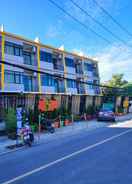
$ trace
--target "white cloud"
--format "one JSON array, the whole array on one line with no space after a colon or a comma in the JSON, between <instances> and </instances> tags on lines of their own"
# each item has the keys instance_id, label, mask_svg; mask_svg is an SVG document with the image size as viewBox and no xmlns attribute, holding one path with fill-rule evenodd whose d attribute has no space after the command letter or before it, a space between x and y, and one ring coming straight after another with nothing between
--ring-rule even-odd
<instances>
[{"instance_id":1,"label":"white cloud","mask_svg":"<svg viewBox=\"0 0 132 184\"><path fill-rule=\"evenodd\" d=\"M110 47L105 48L102 52L98 53L97 52L96 58L99 62L99 69L100 73L101 81L106 81L110 79L112 75L112 74L119 73L123 73L126 80L132 80L132 49L130 47L124 46L120 46L116 44Z\"/></svg>"}]
</instances>

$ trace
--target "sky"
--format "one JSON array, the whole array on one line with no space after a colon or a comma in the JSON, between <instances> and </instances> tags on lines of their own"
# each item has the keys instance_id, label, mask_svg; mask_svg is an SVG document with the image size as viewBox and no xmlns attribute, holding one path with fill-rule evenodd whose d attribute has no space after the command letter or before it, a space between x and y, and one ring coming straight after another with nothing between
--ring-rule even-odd
<instances>
[{"instance_id":1,"label":"sky","mask_svg":"<svg viewBox=\"0 0 132 184\"><path fill-rule=\"evenodd\" d=\"M53 0L71 14L77 18L88 27L92 28L96 32L110 41L110 43L105 42L104 40L98 37L94 34L88 29L86 29L66 15L47 0L24 0L20 1L16 0L3 0L5 1L0 0L0 24L4 24L5 31L17 34L33 40L37 37L39 37L42 43L57 47L64 46L65 50L72 52L77 52L83 54L87 56L96 58L99 62L99 70L102 83L103 82L109 80L113 74L118 73L124 73L124 79L132 82L132 74L131 76L132 68L132 36L128 35L123 31L104 14L96 5L93 0L74 0L77 4L87 11L90 15L107 27L112 32L125 41L125 44L121 42L110 34L104 30L76 7L72 3L70 0ZM132 0L97 0L99 4L105 8L112 16L128 30L132 33Z\"/></svg>"}]
</instances>

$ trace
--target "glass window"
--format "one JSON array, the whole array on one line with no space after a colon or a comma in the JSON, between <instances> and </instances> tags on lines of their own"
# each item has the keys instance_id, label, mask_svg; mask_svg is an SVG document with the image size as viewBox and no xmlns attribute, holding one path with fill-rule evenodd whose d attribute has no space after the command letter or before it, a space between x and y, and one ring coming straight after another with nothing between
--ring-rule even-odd
<instances>
[{"instance_id":1,"label":"glass window","mask_svg":"<svg viewBox=\"0 0 132 184\"><path fill-rule=\"evenodd\" d=\"M5 45L5 53L10 55L14 55L14 48L13 47L9 45Z\"/></svg>"},{"instance_id":2,"label":"glass window","mask_svg":"<svg viewBox=\"0 0 132 184\"><path fill-rule=\"evenodd\" d=\"M9 71L5 71L5 82L8 83L14 83L15 82L14 77L14 72Z\"/></svg>"},{"instance_id":3,"label":"glass window","mask_svg":"<svg viewBox=\"0 0 132 184\"><path fill-rule=\"evenodd\" d=\"M23 46L19 45L9 42L6 41L5 44L5 53L10 55L21 56L22 56L22 47Z\"/></svg>"},{"instance_id":4,"label":"glass window","mask_svg":"<svg viewBox=\"0 0 132 184\"><path fill-rule=\"evenodd\" d=\"M24 60L24 64L32 65L31 53L25 52L23 54Z\"/></svg>"},{"instance_id":5,"label":"glass window","mask_svg":"<svg viewBox=\"0 0 132 184\"><path fill-rule=\"evenodd\" d=\"M19 72L9 71L5 71L5 82L8 83L15 83L20 84L21 82L21 73Z\"/></svg>"},{"instance_id":6,"label":"glass window","mask_svg":"<svg viewBox=\"0 0 132 184\"><path fill-rule=\"evenodd\" d=\"M21 84L21 74L19 73L15 73L15 83L17 84Z\"/></svg>"},{"instance_id":7,"label":"glass window","mask_svg":"<svg viewBox=\"0 0 132 184\"><path fill-rule=\"evenodd\" d=\"M16 56L22 56L22 49L21 49L17 47L15 47L14 50L15 53L13 54Z\"/></svg>"},{"instance_id":8,"label":"glass window","mask_svg":"<svg viewBox=\"0 0 132 184\"><path fill-rule=\"evenodd\" d=\"M93 71L93 64L84 63L84 67L85 71Z\"/></svg>"},{"instance_id":9,"label":"glass window","mask_svg":"<svg viewBox=\"0 0 132 184\"><path fill-rule=\"evenodd\" d=\"M45 74L41 76L42 82L42 86L54 86L54 78L51 76L47 74Z\"/></svg>"},{"instance_id":10,"label":"glass window","mask_svg":"<svg viewBox=\"0 0 132 184\"><path fill-rule=\"evenodd\" d=\"M67 82L67 87L70 88L76 88L76 82L73 80L68 79Z\"/></svg>"},{"instance_id":11,"label":"glass window","mask_svg":"<svg viewBox=\"0 0 132 184\"><path fill-rule=\"evenodd\" d=\"M66 66L71 67L75 67L75 65L74 60L66 57L65 60Z\"/></svg>"},{"instance_id":12,"label":"glass window","mask_svg":"<svg viewBox=\"0 0 132 184\"><path fill-rule=\"evenodd\" d=\"M52 61L52 54L47 52L41 51L40 52L40 60L43 61L51 63Z\"/></svg>"}]
</instances>

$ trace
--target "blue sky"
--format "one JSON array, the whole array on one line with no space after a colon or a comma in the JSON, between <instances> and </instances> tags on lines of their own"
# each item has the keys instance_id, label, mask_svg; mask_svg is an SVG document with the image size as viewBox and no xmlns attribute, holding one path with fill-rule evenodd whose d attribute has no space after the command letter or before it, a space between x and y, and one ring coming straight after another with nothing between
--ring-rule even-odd
<instances>
[{"instance_id":1,"label":"blue sky","mask_svg":"<svg viewBox=\"0 0 132 184\"><path fill-rule=\"evenodd\" d=\"M72 4L69 0L64 1L62 0L53 0L55 1L69 12L78 18L84 23L91 27L97 32L106 38L110 40L111 44L109 44L99 38L88 30L87 31L77 23L65 15L59 10L55 7L47 0L25 0L21 1L15 0L3 0L5 1L0 0L0 24L4 24L6 31L18 34L28 38L33 39L37 36L40 38L41 42L57 47L64 45L65 49L71 51L84 53L85 55L92 56L96 57L100 62L99 63L100 74L102 81L106 81L110 78L113 73L124 73L127 80L132 80L131 73L132 69L132 64L131 60L132 56L132 47L126 46L128 45L132 45L132 38L126 34L117 26L96 6L92 0L73 0L77 3L83 8L88 11L88 13L102 23L113 32L128 43L127 45L121 43L97 25ZM112 16L122 24L132 33L132 0L98 0L98 1L105 9L109 11Z\"/></svg>"}]
</instances>

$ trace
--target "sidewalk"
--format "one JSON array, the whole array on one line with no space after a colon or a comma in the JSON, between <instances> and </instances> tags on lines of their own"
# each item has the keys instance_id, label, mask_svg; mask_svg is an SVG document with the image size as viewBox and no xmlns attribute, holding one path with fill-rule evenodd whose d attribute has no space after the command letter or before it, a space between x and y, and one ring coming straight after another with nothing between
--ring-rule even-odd
<instances>
[{"instance_id":1,"label":"sidewalk","mask_svg":"<svg viewBox=\"0 0 132 184\"><path fill-rule=\"evenodd\" d=\"M72 124L68 126L59 128L56 129L55 133L51 134L52 133L41 133L40 136L40 140L37 132L35 135L35 143L47 143L54 140L64 137L76 135L78 133L82 131L91 131L91 130L103 127L107 127L107 126L111 125L111 123L99 122L96 121L96 120L93 120L89 121L83 121L75 122ZM0 137L0 155L5 152L11 151L5 147L16 143L16 141L15 140L11 140L6 137L8 136L4 136ZM117 122L121 122L123 121L132 119L132 113L119 117L117 117Z\"/></svg>"}]
</instances>

